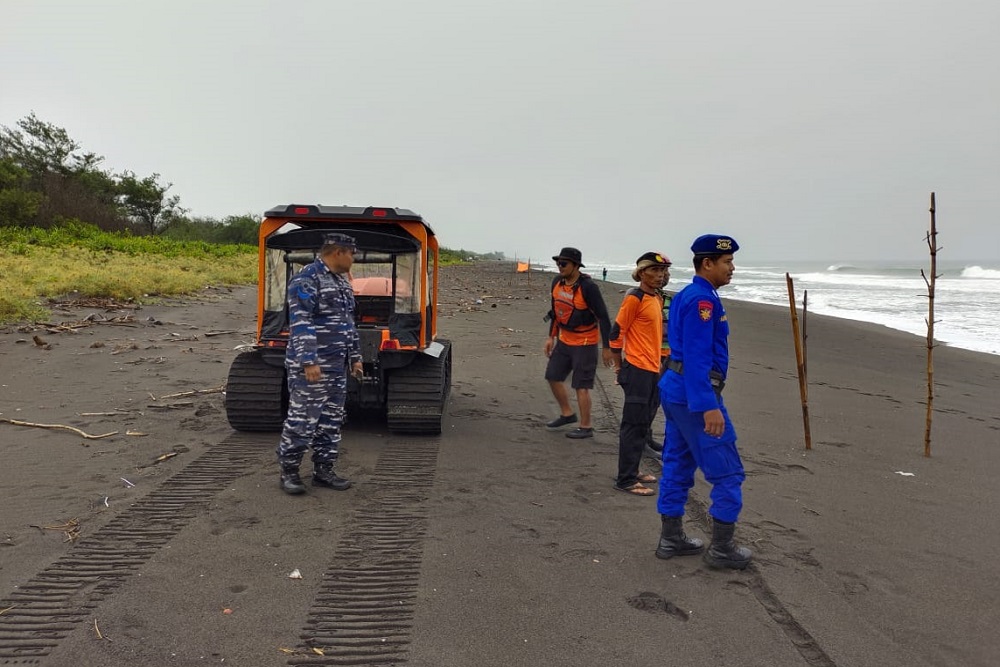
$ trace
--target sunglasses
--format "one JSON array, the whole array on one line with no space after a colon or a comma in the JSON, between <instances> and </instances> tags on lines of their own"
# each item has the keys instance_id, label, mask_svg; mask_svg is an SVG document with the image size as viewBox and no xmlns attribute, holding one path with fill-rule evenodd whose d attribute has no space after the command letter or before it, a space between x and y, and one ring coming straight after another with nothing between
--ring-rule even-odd
<instances>
[{"instance_id":1,"label":"sunglasses","mask_svg":"<svg viewBox=\"0 0 1000 667\"><path fill-rule=\"evenodd\" d=\"M564 268L570 264L571 262L564 260L560 260L556 262L556 263L559 268Z\"/></svg>"}]
</instances>

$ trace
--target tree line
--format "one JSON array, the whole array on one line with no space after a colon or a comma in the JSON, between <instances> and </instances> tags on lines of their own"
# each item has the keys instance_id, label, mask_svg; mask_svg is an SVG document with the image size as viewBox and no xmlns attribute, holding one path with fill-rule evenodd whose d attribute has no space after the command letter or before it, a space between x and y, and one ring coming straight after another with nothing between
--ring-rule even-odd
<instances>
[{"instance_id":1,"label":"tree line","mask_svg":"<svg viewBox=\"0 0 1000 667\"><path fill-rule=\"evenodd\" d=\"M160 174L141 176L127 169L117 174L103 167L104 157L84 149L62 128L40 119L32 112L12 127L0 126L0 227L54 227L70 221L87 223L105 231L162 236L179 240L198 240L216 243L236 243L257 244L258 217L252 214L234 215L221 219L187 216L188 210L182 207L178 195L169 193L173 184L162 181Z\"/></svg>"}]
</instances>

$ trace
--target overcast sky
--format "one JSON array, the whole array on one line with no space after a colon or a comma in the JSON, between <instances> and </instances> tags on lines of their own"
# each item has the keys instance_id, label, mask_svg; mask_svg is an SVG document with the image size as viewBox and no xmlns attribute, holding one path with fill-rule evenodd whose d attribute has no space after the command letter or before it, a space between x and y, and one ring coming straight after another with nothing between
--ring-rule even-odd
<instances>
[{"instance_id":1,"label":"overcast sky","mask_svg":"<svg viewBox=\"0 0 1000 667\"><path fill-rule=\"evenodd\" d=\"M399 206L424 214L445 246L546 259L567 244L602 262L629 262L649 248L686 260L691 239L711 230L736 236L743 261L801 257L834 260L926 257L929 194L936 191L942 257L1000 260L1000 3L995 0L718 0L714 2L547 0L264 1L0 0L0 125L12 126L31 111L65 130L86 149L105 156L108 169L160 174L193 215L220 217L264 210L281 202Z\"/></svg>"}]
</instances>

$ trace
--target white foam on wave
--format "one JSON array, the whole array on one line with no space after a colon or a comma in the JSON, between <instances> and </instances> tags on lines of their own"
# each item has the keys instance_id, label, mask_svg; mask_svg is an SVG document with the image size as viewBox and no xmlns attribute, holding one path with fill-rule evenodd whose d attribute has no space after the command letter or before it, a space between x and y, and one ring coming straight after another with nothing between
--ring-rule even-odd
<instances>
[{"instance_id":1,"label":"white foam on wave","mask_svg":"<svg viewBox=\"0 0 1000 667\"><path fill-rule=\"evenodd\" d=\"M960 276L963 278L988 279L1000 279L1000 270L994 269L988 269L975 265L973 266L965 267L961 272Z\"/></svg>"}]
</instances>

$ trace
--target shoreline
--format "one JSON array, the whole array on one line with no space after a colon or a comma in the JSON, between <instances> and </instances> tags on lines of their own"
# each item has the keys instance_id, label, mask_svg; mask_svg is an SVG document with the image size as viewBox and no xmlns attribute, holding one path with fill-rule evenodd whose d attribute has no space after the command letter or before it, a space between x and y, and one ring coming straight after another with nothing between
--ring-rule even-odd
<instances>
[{"instance_id":1,"label":"shoreline","mask_svg":"<svg viewBox=\"0 0 1000 667\"><path fill-rule=\"evenodd\" d=\"M926 350L926 333L918 333L894 326L848 317L832 312L821 312L810 310L809 317L828 317L855 323L859 325L875 327L912 336L920 340ZM789 309L787 304L782 305L739 298L729 295L724 287L719 293L725 304L734 303L748 304L779 309L784 312L785 319L790 319ZM994 356L1000 356L1000 349L994 352L964 346L960 343L948 341L935 337L934 346L958 349ZM627 288L635 284L630 282L604 281L600 277L591 275L595 282L617 285ZM688 283L680 283L672 281L668 287L667 292L675 293ZM555 271L539 268L534 268L531 270L546 275L555 275ZM798 305L798 315L801 324L802 314L801 301Z\"/></svg>"}]
</instances>

